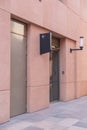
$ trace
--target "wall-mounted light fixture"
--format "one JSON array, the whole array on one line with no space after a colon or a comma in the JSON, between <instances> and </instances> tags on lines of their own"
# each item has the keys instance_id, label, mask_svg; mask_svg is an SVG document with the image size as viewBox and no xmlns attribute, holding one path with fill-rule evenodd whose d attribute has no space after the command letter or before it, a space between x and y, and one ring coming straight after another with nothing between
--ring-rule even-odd
<instances>
[{"instance_id":1,"label":"wall-mounted light fixture","mask_svg":"<svg viewBox=\"0 0 87 130\"><path fill-rule=\"evenodd\" d=\"M74 49L70 48L70 53L72 53L72 51L83 50L83 38L85 37L81 36L80 39L80 48L72 48Z\"/></svg>"}]
</instances>

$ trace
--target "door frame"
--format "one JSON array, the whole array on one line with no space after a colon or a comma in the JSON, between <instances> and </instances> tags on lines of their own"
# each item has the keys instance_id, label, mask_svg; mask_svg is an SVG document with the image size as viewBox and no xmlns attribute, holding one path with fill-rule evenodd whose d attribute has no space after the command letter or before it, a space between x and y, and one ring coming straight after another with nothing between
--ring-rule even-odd
<instances>
[{"instance_id":1,"label":"door frame","mask_svg":"<svg viewBox=\"0 0 87 130\"><path fill-rule=\"evenodd\" d=\"M59 70L60 70L60 39L56 37L54 37L54 36L52 37L52 41L56 42L54 40L56 40L57 41L58 40L59 43L58 44L58 50L56 49L54 50L53 51L58 51L58 100L53 100L53 101L51 101L51 97L48 98L50 99L50 102L55 102L60 100L60 73ZM50 60L51 56L50 55L52 55L52 51L50 52L49 57L50 57L49 60ZM51 96L51 92L50 92L50 96ZM51 91L50 89L49 91ZM50 62L50 61L49 61ZM50 63L49 63L50 64ZM52 64L52 63L51 63ZM51 88L50 88L51 89Z\"/></svg>"},{"instance_id":2,"label":"door frame","mask_svg":"<svg viewBox=\"0 0 87 130\"><path fill-rule=\"evenodd\" d=\"M23 36L26 37L26 45L25 45L26 47L25 48L26 48L26 81L25 82L26 82L26 97L25 97L26 99L25 100L26 100L25 109L26 109L26 112L25 113L27 112L27 23L24 23L23 21L17 20L17 19L11 18L11 23L13 21L13 22L16 22L24 25L24 35ZM11 100L10 100L10 109L11 109ZM10 88L11 88L11 80L10 80ZM14 32L11 31L11 35L13 33L15 34ZM10 53L10 59L11 59L11 53ZM10 62L10 66L11 66L11 62ZM11 113L10 113L10 117L11 117ZM20 34L18 34L19 36ZM12 45L10 44L10 46ZM10 52L12 51L10 50ZM11 93L11 91L10 92ZM11 98L11 96L10 97ZM11 89L10 89L11 90ZM10 95L11 95L11 94ZM11 111L10 111L11 112Z\"/></svg>"}]
</instances>

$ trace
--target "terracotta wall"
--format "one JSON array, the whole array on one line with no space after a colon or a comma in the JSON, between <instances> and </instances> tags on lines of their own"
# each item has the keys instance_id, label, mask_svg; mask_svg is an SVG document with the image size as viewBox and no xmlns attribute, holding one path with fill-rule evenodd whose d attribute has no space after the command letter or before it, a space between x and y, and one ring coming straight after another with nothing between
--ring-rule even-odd
<instances>
[{"instance_id":1,"label":"terracotta wall","mask_svg":"<svg viewBox=\"0 0 87 130\"><path fill-rule=\"evenodd\" d=\"M21 21L25 21L28 25L28 65L27 69L28 73L28 85L27 83L28 91L28 103L27 105L28 111L35 111L49 106L49 54L48 54L41 56L39 54L39 34L45 32L52 31L53 33L54 34L61 35L60 58L60 87L61 87L60 91L61 95L60 96L61 100L70 100L80 96L87 95L87 59L86 61L87 53L87 0L52 0L42 0L41 2L38 0L26 0L0 0L0 44L1 42L0 49L0 123L4 122L8 120L9 120L10 114L10 38L10 20L11 16L13 18L20 19ZM79 38L80 36L84 36L84 49L85 50L76 52L70 53L70 47L79 47ZM61 73L64 71L64 74Z\"/></svg>"},{"instance_id":2,"label":"terracotta wall","mask_svg":"<svg viewBox=\"0 0 87 130\"><path fill-rule=\"evenodd\" d=\"M71 100L76 98L76 53L74 52L70 53L70 48L75 48L76 44L76 42L70 39L69 39L63 38L65 39L61 39L60 46L60 100L64 101Z\"/></svg>"},{"instance_id":3,"label":"terracotta wall","mask_svg":"<svg viewBox=\"0 0 87 130\"><path fill-rule=\"evenodd\" d=\"M77 97L78 97L82 96L87 95L87 70L86 72L87 68L87 59L86 61L87 53L87 1L85 0L81 0L80 11L81 12L80 15L81 19L80 17L80 24L79 22L80 27L78 31L79 35L83 35L84 37L84 47L83 51L79 52L78 51L76 57L77 65L76 69L77 71L77 85L76 83L77 89ZM79 41L77 41L77 48L79 45Z\"/></svg>"},{"instance_id":4,"label":"terracotta wall","mask_svg":"<svg viewBox=\"0 0 87 130\"><path fill-rule=\"evenodd\" d=\"M8 12L29 22L31 22L41 26L58 33L73 39L73 40L77 40L79 35L79 31L81 27L81 19L84 23L85 22L87 21L87 7L86 9L87 1L85 0L64 0L61 2L62 0L49 0L51 1L46 0L42 0L41 2L38 0L35 1L31 0L30 1L26 0L26 2L24 1L21 2L21 0L1 0L0 3L0 8L3 9Z\"/></svg>"},{"instance_id":5,"label":"terracotta wall","mask_svg":"<svg viewBox=\"0 0 87 130\"><path fill-rule=\"evenodd\" d=\"M0 123L7 121L9 119L10 107L10 14L6 11L2 9L0 9Z\"/></svg>"},{"instance_id":6,"label":"terracotta wall","mask_svg":"<svg viewBox=\"0 0 87 130\"><path fill-rule=\"evenodd\" d=\"M45 33L49 31L44 29L43 29L39 27L32 25L28 27L28 37L27 52L28 56L27 54L27 104L28 102L27 107L27 111L30 112L36 111L47 107L49 106L49 53L42 55L40 55L40 37L39 37L41 33Z\"/></svg>"},{"instance_id":7,"label":"terracotta wall","mask_svg":"<svg viewBox=\"0 0 87 130\"><path fill-rule=\"evenodd\" d=\"M20 2L22 1L20 0L11 0L11 13L19 17L36 24L53 31L59 34L61 34L70 38L74 40L78 40L79 36L79 31L78 31L80 28L80 19L83 17L85 20L84 16L86 12L86 7L84 10L85 3L86 5L86 0L67 0L64 1L64 5L61 1L57 0L49 0L51 1L46 0L42 0L41 2L38 0L35 1L31 0L30 1L28 5L28 0Z\"/></svg>"}]
</instances>

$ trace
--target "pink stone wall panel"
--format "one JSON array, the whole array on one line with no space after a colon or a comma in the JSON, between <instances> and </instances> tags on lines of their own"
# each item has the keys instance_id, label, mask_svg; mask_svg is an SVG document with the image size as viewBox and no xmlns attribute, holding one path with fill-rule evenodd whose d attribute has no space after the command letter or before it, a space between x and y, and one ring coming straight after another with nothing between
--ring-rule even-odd
<instances>
[{"instance_id":1,"label":"pink stone wall panel","mask_svg":"<svg viewBox=\"0 0 87 130\"><path fill-rule=\"evenodd\" d=\"M40 54L40 34L43 33L47 32L47 31L38 27L32 25L29 29L30 33L29 31L28 46L28 50L27 48L28 54L28 67L27 65L28 69L28 87L31 86L35 86L48 85L49 83L49 53L48 53L41 55Z\"/></svg>"},{"instance_id":2,"label":"pink stone wall panel","mask_svg":"<svg viewBox=\"0 0 87 130\"><path fill-rule=\"evenodd\" d=\"M61 3L62 1L62 3L67 5L67 0L59 0Z\"/></svg>"},{"instance_id":3,"label":"pink stone wall panel","mask_svg":"<svg viewBox=\"0 0 87 130\"><path fill-rule=\"evenodd\" d=\"M87 44L86 40L87 42L87 23L82 19L80 19L80 26L78 31L80 32L78 32L80 36L84 36L84 44Z\"/></svg>"},{"instance_id":4,"label":"pink stone wall panel","mask_svg":"<svg viewBox=\"0 0 87 130\"><path fill-rule=\"evenodd\" d=\"M0 85L0 90L2 90L9 89L10 87L10 14L0 9L0 82L1 80Z\"/></svg>"},{"instance_id":5,"label":"pink stone wall panel","mask_svg":"<svg viewBox=\"0 0 87 130\"><path fill-rule=\"evenodd\" d=\"M60 99L62 101L67 101L72 100L76 98L76 93L75 82L71 82L67 83L62 83L61 85L60 94L61 92Z\"/></svg>"},{"instance_id":6,"label":"pink stone wall panel","mask_svg":"<svg viewBox=\"0 0 87 130\"><path fill-rule=\"evenodd\" d=\"M27 110L28 112L32 112L40 110L44 108L47 108L49 105L49 86L40 86L38 87L29 87L27 88L28 92L29 96L28 94L28 99L29 101L27 105Z\"/></svg>"},{"instance_id":7,"label":"pink stone wall panel","mask_svg":"<svg viewBox=\"0 0 87 130\"><path fill-rule=\"evenodd\" d=\"M66 68L66 53L65 49L66 49L65 39L61 39L60 42L60 58L59 56L60 62L60 66L59 64L60 68L60 72L59 70L60 76L60 85L62 83L66 83L66 74L65 76ZM61 73L65 72L64 73L64 74ZM60 88L61 90L61 87Z\"/></svg>"},{"instance_id":8,"label":"pink stone wall panel","mask_svg":"<svg viewBox=\"0 0 87 130\"><path fill-rule=\"evenodd\" d=\"M86 62L87 53L86 55L87 49L86 51L87 47L86 46L86 50L85 48L84 50L81 54L81 52L78 52L77 57L77 81L80 81L87 80L87 75L86 71L87 67L87 60Z\"/></svg>"},{"instance_id":9,"label":"pink stone wall panel","mask_svg":"<svg viewBox=\"0 0 87 130\"><path fill-rule=\"evenodd\" d=\"M86 96L87 94L87 80L85 81L83 81L79 82L81 81L77 82L77 89L76 87L77 91L77 98L82 96Z\"/></svg>"},{"instance_id":10,"label":"pink stone wall panel","mask_svg":"<svg viewBox=\"0 0 87 130\"><path fill-rule=\"evenodd\" d=\"M43 24L43 1L41 2L38 1L40 0L26 0L26 3L25 0L20 1L22 0L11 0L11 13L17 16L19 16L19 17L29 21L36 24L41 25Z\"/></svg>"},{"instance_id":11,"label":"pink stone wall panel","mask_svg":"<svg viewBox=\"0 0 87 130\"><path fill-rule=\"evenodd\" d=\"M66 89L66 95L65 99L66 101L75 99L76 97L76 82L69 82L65 85L67 86Z\"/></svg>"},{"instance_id":12,"label":"pink stone wall panel","mask_svg":"<svg viewBox=\"0 0 87 130\"><path fill-rule=\"evenodd\" d=\"M46 0L39 2L38 0L36 1L31 0L29 1L27 0L26 2L24 1L21 2L21 0L11 0L11 13L15 15L20 17L21 18L36 24L44 27L50 30L63 35L68 37L74 40L77 40L79 36L77 30L79 30L79 21L80 11L82 15L83 18L83 14L84 15L86 19L86 8L84 8L85 4L86 4L86 0L83 0L83 2L79 0L66 0L65 4L57 0L52 0L48 1ZM81 3L82 5L79 4Z\"/></svg>"},{"instance_id":13,"label":"pink stone wall panel","mask_svg":"<svg viewBox=\"0 0 87 130\"><path fill-rule=\"evenodd\" d=\"M10 0L0 0L0 8L6 10L6 11L10 11Z\"/></svg>"},{"instance_id":14,"label":"pink stone wall panel","mask_svg":"<svg viewBox=\"0 0 87 130\"><path fill-rule=\"evenodd\" d=\"M66 36L75 40L79 37L78 36L77 30L79 30L80 26L78 28L79 22L79 17L81 13L81 17L83 17L87 22L87 10L86 6L87 2L86 0L66 0L65 4L57 0L52 0L48 1L46 0L39 2L39 0L33 1L35 0L25 1L27 2L23 1L21 3L21 0L11 0L11 13L15 15L20 17L21 18L36 24L44 27L55 32ZM5 0L4 0L5 2L7 1Z\"/></svg>"},{"instance_id":15,"label":"pink stone wall panel","mask_svg":"<svg viewBox=\"0 0 87 130\"><path fill-rule=\"evenodd\" d=\"M66 6L63 6L65 5L60 2L61 1L56 0L52 1L54 0L50 0L49 2L46 0L44 0L43 5L44 14L43 17L43 26L49 28L51 30L63 35L66 35L67 25L67 10Z\"/></svg>"},{"instance_id":16,"label":"pink stone wall panel","mask_svg":"<svg viewBox=\"0 0 87 130\"><path fill-rule=\"evenodd\" d=\"M79 24L80 20L79 16L75 14L72 10L68 9L67 12L67 36L71 38L72 39L78 39L79 36L78 35Z\"/></svg>"},{"instance_id":17,"label":"pink stone wall panel","mask_svg":"<svg viewBox=\"0 0 87 130\"><path fill-rule=\"evenodd\" d=\"M49 103L49 86L48 88L49 84L49 53L48 53L41 55L40 54L40 35L41 33L45 33L48 32L48 31L39 27L32 25L30 27L29 25L28 35L29 35L27 43L27 54L28 52L27 59L27 88L28 86L27 91L27 109L28 107L27 111L30 112L36 111L42 109L46 107L48 107Z\"/></svg>"},{"instance_id":18,"label":"pink stone wall panel","mask_svg":"<svg viewBox=\"0 0 87 130\"><path fill-rule=\"evenodd\" d=\"M28 1L28 0L26 2L24 1L21 2L21 0L11 0L11 13L15 15L20 17L21 18L41 26L46 28L57 33L61 34L70 38L74 40L77 40L79 36L79 32L76 30L79 30L80 26L79 25L80 18L79 17L81 12L81 18L82 16L85 20L87 18L86 15L86 0L66 0L65 4L57 0L51 0L49 1L45 0L40 2L37 0L36 1L32 0Z\"/></svg>"},{"instance_id":19,"label":"pink stone wall panel","mask_svg":"<svg viewBox=\"0 0 87 130\"><path fill-rule=\"evenodd\" d=\"M49 29L53 31L57 32L64 35L66 34L66 26L67 28L66 23L67 25L66 20L66 14L67 10L66 6L57 0L49 0L51 1L46 0L39 2L39 0L33 1L35 0L30 0L30 2L27 0L26 2L24 1L21 2L21 0L11 0L11 13L20 17L31 22L39 25Z\"/></svg>"},{"instance_id":20,"label":"pink stone wall panel","mask_svg":"<svg viewBox=\"0 0 87 130\"><path fill-rule=\"evenodd\" d=\"M80 4L81 8L80 12L82 19L83 17L83 20L87 21L87 0L81 0L81 6Z\"/></svg>"},{"instance_id":21,"label":"pink stone wall panel","mask_svg":"<svg viewBox=\"0 0 87 130\"><path fill-rule=\"evenodd\" d=\"M67 6L72 10L79 15L80 15L80 8L81 0L66 0L67 2Z\"/></svg>"},{"instance_id":22,"label":"pink stone wall panel","mask_svg":"<svg viewBox=\"0 0 87 130\"><path fill-rule=\"evenodd\" d=\"M70 53L70 48L75 48L76 43L74 43L76 42L69 39L63 39L62 41L61 39L60 46L60 100L66 101L67 100L71 100L75 98L75 91L76 83L75 85L76 77L76 56L75 52Z\"/></svg>"},{"instance_id":23,"label":"pink stone wall panel","mask_svg":"<svg viewBox=\"0 0 87 130\"><path fill-rule=\"evenodd\" d=\"M76 43L74 43L76 42L68 39L64 39L66 40L61 40L60 49L60 82L64 83L65 82L74 82L75 81L75 77L76 73L75 74L76 66L76 57L75 52L73 53L74 52L70 53L70 48L75 48ZM64 74L62 74L62 71L64 71Z\"/></svg>"},{"instance_id":24,"label":"pink stone wall panel","mask_svg":"<svg viewBox=\"0 0 87 130\"><path fill-rule=\"evenodd\" d=\"M62 83L60 85L60 101L66 101L66 82Z\"/></svg>"},{"instance_id":25,"label":"pink stone wall panel","mask_svg":"<svg viewBox=\"0 0 87 130\"><path fill-rule=\"evenodd\" d=\"M42 0L42 2L39 2L39 0L25 0L27 1L23 0L0 0L0 55L0 82L0 90L9 90L10 88L10 16L9 12L14 15L20 18L20 19L24 19L28 23L33 23L38 26L30 25L28 29L27 52L28 53L27 60L27 80L28 92L27 90L28 111L35 111L49 106L49 54L40 55L40 43L39 34L51 31L61 35L65 38L61 40L60 51L60 99L65 100L71 100L71 99L85 95L87 95L87 59L86 61L87 53L87 0L64 0L65 5L61 2L57 0ZM9 112L10 108L9 97L10 93L6 91L0 91L0 122L8 121L9 117ZM80 35L85 37L84 42L84 50L70 53L70 48L79 47L79 39ZM64 74L62 74L62 71L64 71ZM41 28L43 27L44 29Z\"/></svg>"},{"instance_id":26,"label":"pink stone wall panel","mask_svg":"<svg viewBox=\"0 0 87 130\"><path fill-rule=\"evenodd\" d=\"M69 39L66 39L66 44L65 42L66 46L66 82L72 83L75 82L76 78L76 53L74 52L70 53L70 48L75 48L76 44L76 42Z\"/></svg>"},{"instance_id":27,"label":"pink stone wall panel","mask_svg":"<svg viewBox=\"0 0 87 130\"><path fill-rule=\"evenodd\" d=\"M0 123L1 123L5 122L9 120L10 110L10 92L8 91L0 91Z\"/></svg>"}]
</instances>

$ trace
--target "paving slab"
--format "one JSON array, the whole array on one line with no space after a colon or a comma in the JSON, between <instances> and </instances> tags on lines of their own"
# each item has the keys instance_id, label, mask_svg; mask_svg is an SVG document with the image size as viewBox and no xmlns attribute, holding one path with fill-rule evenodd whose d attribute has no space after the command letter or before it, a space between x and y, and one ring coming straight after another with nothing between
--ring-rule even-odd
<instances>
[{"instance_id":1,"label":"paving slab","mask_svg":"<svg viewBox=\"0 0 87 130\"><path fill-rule=\"evenodd\" d=\"M74 126L71 127L64 130L87 130L87 128L78 127Z\"/></svg>"},{"instance_id":2,"label":"paving slab","mask_svg":"<svg viewBox=\"0 0 87 130\"><path fill-rule=\"evenodd\" d=\"M61 102L51 103L49 107L49 108L36 112L32 113L28 113L24 114L11 118L10 122L5 123L1 125L0 126L0 130L87 130L87 96L83 96L85 97L81 97L81 98L66 102Z\"/></svg>"},{"instance_id":3,"label":"paving slab","mask_svg":"<svg viewBox=\"0 0 87 130\"><path fill-rule=\"evenodd\" d=\"M80 122L82 121L78 122L75 124L73 125L76 126L86 128L87 128L87 122Z\"/></svg>"}]
</instances>

